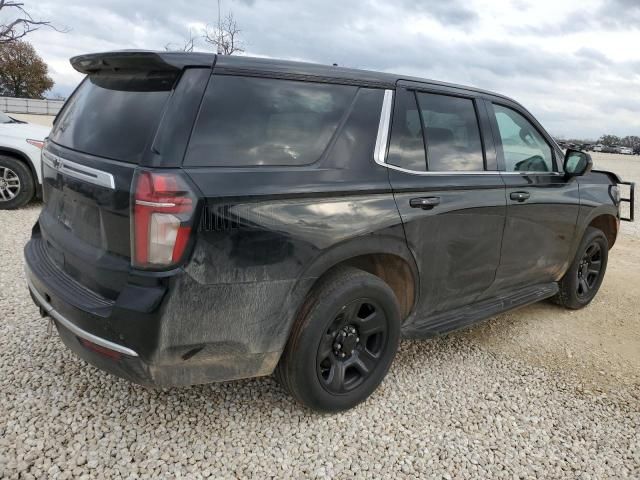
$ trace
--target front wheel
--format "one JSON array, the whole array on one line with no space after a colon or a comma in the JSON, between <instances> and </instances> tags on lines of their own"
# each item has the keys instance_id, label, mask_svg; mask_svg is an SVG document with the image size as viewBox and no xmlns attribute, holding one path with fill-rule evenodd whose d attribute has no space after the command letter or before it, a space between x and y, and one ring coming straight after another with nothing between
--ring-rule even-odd
<instances>
[{"instance_id":1,"label":"front wheel","mask_svg":"<svg viewBox=\"0 0 640 480\"><path fill-rule=\"evenodd\" d=\"M397 350L400 334L400 316L398 302L391 288L378 277L355 268L338 268L322 279L309 296L295 325L276 371L280 383L300 402L315 410L330 412L348 409L363 401L378 387L388 370Z\"/></svg>"},{"instance_id":2,"label":"front wheel","mask_svg":"<svg viewBox=\"0 0 640 480\"><path fill-rule=\"evenodd\" d=\"M588 227L571 265L560 282L560 291L554 298L555 302L570 309L579 309L589 304L595 296L599 289L604 278L607 265L609 247L607 238L601 230L592 227Z\"/></svg>"}]
</instances>

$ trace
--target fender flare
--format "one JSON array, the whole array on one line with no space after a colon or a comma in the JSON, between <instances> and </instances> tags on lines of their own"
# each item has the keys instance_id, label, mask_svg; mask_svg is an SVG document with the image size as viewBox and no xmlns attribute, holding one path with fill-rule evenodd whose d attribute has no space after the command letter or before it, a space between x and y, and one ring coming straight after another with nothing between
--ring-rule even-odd
<instances>
[{"instance_id":1,"label":"fender flare","mask_svg":"<svg viewBox=\"0 0 640 480\"><path fill-rule=\"evenodd\" d=\"M608 215L618 219L618 210L616 206L612 204L607 204L605 205L601 205L590 209L586 215L582 216L584 210L585 210L589 207L582 206L576 227L576 231L574 237L571 247L569 261L571 262L575 256L578 247L588 227L594 219L603 215ZM618 231L616 231L616 238L618 234Z\"/></svg>"}]
</instances>

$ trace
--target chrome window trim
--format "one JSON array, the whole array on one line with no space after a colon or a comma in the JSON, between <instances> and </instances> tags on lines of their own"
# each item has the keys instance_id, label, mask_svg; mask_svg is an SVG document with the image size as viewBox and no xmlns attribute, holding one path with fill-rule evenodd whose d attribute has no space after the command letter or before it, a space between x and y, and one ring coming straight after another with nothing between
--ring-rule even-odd
<instances>
[{"instance_id":1,"label":"chrome window trim","mask_svg":"<svg viewBox=\"0 0 640 480\"><path fill-rule=\"evenodd\" d=\"M107 172L84 165L63 158L45 150L42 150L42 160L46 165L60 173L97 185L115 190L115 181L113 175Z\"/></svg>"},{"instance_id":2,"label":"chrome window trim","mask_svg":"<svg viewBox=\"0 0 640 480\"><path fill-rule=\"evenodd\" d=\"M47 302L43 296L37 291L29 277L29 273L27 269L26 273L27 283L30 290L40 307L50 316L70 331L75 335L102 347L133 357L139 357L138 353L133 350L95 335L84 330L77 326L53 308L51 304Z\"/></svg>"},{"instance_id":3,"label":"chrome window trim","mask_svg":"<svg viewBox=\"0 0 640 480\"><path fill-rule=\"evenodd\" d=\"M541 175L558 176L562 176L565 174L561 172L549 171L551 172L535 171L527 171L523 172L519 171L498 171L503 175Z\"/></svg>"},{"instance_id":4,"label":"chrome window trim","mask_svg":"<svg viewBox=\"0 0 640 480\"><path fill-rule=\"evenodd\" d=\"M393 90L386 89L384 94L374 152L374 162L383 167L414 175L431 176L473 175L520 175L524 176L531 175L562 175L562 173L556 172L509 172L496 170L490 171L420 171L411 170L386 163L391 122L391 118L393 111L393 102L394 94Z\"/></svg>"},{"instance_id":5,"label":"chrome window trim","mask_svg":"<svg viewBox=\"0 0 640 480\"><path fill-rule=\"evenodd\" d=\"M374 161L382 166L389 166L385 163L387 152L391 121L391 116L393 109L393 100L394 92L390 89L385 90L380 117L378 130L374 152Z\"/></svg>"}]
</instances>

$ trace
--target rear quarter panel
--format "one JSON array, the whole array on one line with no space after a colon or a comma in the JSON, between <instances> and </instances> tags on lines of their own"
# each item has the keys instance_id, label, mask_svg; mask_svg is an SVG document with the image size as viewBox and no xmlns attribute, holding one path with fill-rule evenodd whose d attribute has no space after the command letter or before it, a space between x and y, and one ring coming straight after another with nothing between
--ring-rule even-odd
<instances>
[{"instance_id":1,"label":"rear quarter panel","mask_svg":"<svg viewBox=\"0 0 640 480\"><path fill-rule=\"evenodd\" d=\"M340 261L367 253L393 253L413 262L407 247L401 222L390 186L386 169L374 163L373 154L383 90L361 89L350 115L334 137L322 158L312 165L301 167L260 167L234 168L206 167L185 169L204 197L204 206L193 253L183 276L166 304L166 315L175 319L167 322L163 335L169 345L179 335L185 345L206 345L205 349L226 350L230 355L275 352L266 361L263 374L273 369L286 342L297 311L318 277Z\"/></svg>"}]
</instances>

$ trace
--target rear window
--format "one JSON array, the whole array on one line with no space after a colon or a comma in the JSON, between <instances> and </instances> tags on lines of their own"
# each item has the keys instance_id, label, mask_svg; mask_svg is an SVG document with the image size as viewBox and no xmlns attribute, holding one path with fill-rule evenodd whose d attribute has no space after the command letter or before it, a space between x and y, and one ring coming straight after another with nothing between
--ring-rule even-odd
<instances>
[{"instance_id":1,"label":"rear window","mask_svg":"<svg viewBox=\"0 0 640 480\"><path fill-rule=\"evenodd\" d=\"M185 160L184 166L233 166L288 165L302 165L312 163L320 158L350 105L358 87L351 86L284 80L230 76L213 76L207 88Z\"/></svg>"},{"instance_id":2,"label":"rear window","mask_svg":"<svg viewBox=\"0 0 640 480\"><path fill-rule=\"evenodd\" d=\"M142 73L96 74L87 77L69 100L57 120L50 137L55 143L89 154L132 163L139 163L145 148L152 139L158 125L162 111L176 80L177 74L173 73L141 72Z\"/></svg>"}]
</instances>

